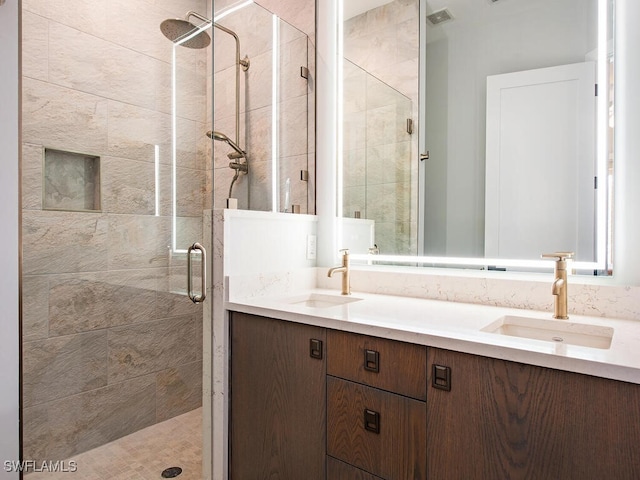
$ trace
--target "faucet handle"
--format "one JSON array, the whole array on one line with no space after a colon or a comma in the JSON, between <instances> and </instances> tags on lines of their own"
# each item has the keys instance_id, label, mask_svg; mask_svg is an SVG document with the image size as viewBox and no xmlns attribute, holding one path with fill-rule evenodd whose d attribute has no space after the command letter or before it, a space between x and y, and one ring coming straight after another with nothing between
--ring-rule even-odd
<instances>
[{"instance_id":1,"label":"faucet handle","mask_svg":"<svg viewBox=\"0 0 640 480\"><path fill-rule=\"evenodd\" d=\"M543 254L542 253L541 258L546 259L553 259L557 261L562 261L573 258L574 254L574 252L555 252L553 253L549 253Z\"/></svg>"},{"instance_id":2,"label":"faucet handle","mask_svg":"<svg viewBox=\"0 0 640 480\"><path fill-rule=\"evenodd\" d=\"M343 255L349 255L349 249L347 248L343 248L338 251L343 253Z\"/></svg>"}]
</instances>

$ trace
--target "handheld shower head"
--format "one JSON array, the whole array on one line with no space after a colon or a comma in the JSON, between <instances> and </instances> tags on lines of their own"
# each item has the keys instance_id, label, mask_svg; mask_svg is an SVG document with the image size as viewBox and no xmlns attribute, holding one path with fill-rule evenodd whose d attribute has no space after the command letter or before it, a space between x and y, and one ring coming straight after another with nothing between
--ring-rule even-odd
<instances>
[{"instance_id":1,"label":"handheld shower head","mask_svg":"<svg viewBox=\"0 0 640 480\"><path fill-rule=\"evenodd\" d=\"M214 140L226 142L226 141L230 139L224 134L220 132L214 131L209 131L205 134L210 138Z\"/></svg>"},{"instance_id":2,"label":"handheld shower head","mask_svg":"<svg viewBox=\"0 0 640 480\"><path fill-rule=\"evenodd\" d=\"M215 131L209 131L205 134L211 139L224 142L231 146L240 156L244 157L247 154L239 146L223 133Z\"/></svg>"}]
</instances>

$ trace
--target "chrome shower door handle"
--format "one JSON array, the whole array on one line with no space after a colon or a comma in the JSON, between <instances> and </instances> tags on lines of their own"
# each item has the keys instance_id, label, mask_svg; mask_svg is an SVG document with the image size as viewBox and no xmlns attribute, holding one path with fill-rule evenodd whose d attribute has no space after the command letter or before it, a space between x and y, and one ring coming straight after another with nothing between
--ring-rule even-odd
<instances>
[{"instance_id":1,"label":"chrome shower door handle","mask_svg":"<svg viewBox=\"0 0 640 480\"><path fill-rule=\"evenodd\" d=\"M188 248L187 259L187 290L189 298L196 304L201 303L205 300L206 296L206 250L201 244L196 242ZM202 257L201 260L201 293L199 296L193 292L192 258L192 251L200 251Z\"/></svg>"}]
</instances>

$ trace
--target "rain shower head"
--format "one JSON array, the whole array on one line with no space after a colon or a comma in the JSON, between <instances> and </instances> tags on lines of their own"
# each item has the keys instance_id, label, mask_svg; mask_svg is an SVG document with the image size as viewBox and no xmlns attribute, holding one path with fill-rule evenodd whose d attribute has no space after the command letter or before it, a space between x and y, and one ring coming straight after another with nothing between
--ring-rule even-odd
<instances>
[{"instance_id":1,"label":"rain shower head","mask_svg":"<svg viewBox=\"0 0 640 480\"><path fill-rule=\"evenodd\" d=\"M205 30L209 28L211 24L210 20L194 12L188 12L185 19L168 19L163 21L159 27L164 36L173 42L185 47L197 49L205 48L210 44L211 40L210 36ZM205 22L202 25L196 26L188 20L191 15Z\"/></svg>"},{"instance_id":2,"label":"rain shower head","mask_svg":"<svg viewBox=\"0 0 640 480\"><path fill-rule=\"evenodd\" d=\"M205 134L211 139L224 142L230 145L236 152L242 156L246 154L239 146L223 133L215 131L209 131Z\"/></svg>"}]
</instances>

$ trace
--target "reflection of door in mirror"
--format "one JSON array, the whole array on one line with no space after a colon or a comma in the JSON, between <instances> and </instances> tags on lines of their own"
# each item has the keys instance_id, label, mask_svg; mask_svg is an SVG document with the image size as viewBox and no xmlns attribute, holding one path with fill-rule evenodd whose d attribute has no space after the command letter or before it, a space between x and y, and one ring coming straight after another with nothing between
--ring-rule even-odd
<instances>
[{"instance_id":1,"label":"reflection of door in mirror","mask_svg":"<svg viewBox=\"0 0 640 480\"><path fill-rule=\"evenodd\" d=\"M342 216L353 219L344 223L345 235L351 237L360 222L361 237L368 236L374 221L375 239L360 251L349 246L353 253L365 253L375 243L382 254L417 254L417 166L415 158L417 151L417 125L418 65L418 0L377 0L355 1L343 1L344 14L343 41L344 57L342 81L342 134Z\"/></svg>"},{"instance_id":2,"label":"reflection of door in mirror","mask_svg":"<svg viewBox=\"0 0 640 480\"><path fill-rule=\"evenodd\" d=\"M487 79L498 75L595 61L598 81L607 84L607 55L612 62L613 8L611 0L508 0L470 2L465 0L423 0L427 15L446 8L451 18L440 23L426 20L424 54L426 75L422 80L425 96L420 99L424 112L424 150L430 151L430 158L421 165L420 181L422 186L420 229L423 234L418 243L422 254L439 256L519 258L536 259L543 251L566 248L562 244L570 242L557 235L558 245L552 246L530 243L526 253L519 249L503 251L484 244L493 238L490 231L485 232L485 202L493 193L485 182L490 159L486 158L487 145ZM600 179L596 207L591 199L577 198L566 189L564 195L556 196L557 205L573 202L575 216L579 205L583 219L573 225L573 246L569 247L583 252L580 259L588 262L594 260L593 250L597 250L597 262L603 262L602 247L607 215L611 216L611 207L606 205L606 172L606 156L612 152L606 137L606 111L611 93L605 88L599 89L599 96L594 101L592 76L590 89L591 99L597 106L598 119L588 121L592 127L588 133L582 132L580 149L591 141L593 159L598 158L597 168ZM512 215L503 214L500 220L503 229L513 231L526 224L521 233L532 241L559 231L546 214L550 210L539 202L527 205ZM533 166L524 156L518 156L519 167L513 170L514 180L532 182L532 172L541 179L536 184L549 200L554 188L549 180L560 170L567 172L578 166L555 165L551 171L538 159ZM577 131L576 122L584 123L581 109L571 118L565 115L565 125L554 116L555 128L526 127L546 138L537 140L525 135L513 149L519 155L518 146L546 146L553 131L559 139L567 139ZM581 175L588 180L593 198L593 162L583 158L589 167ZM543 158L551 164L565 159L550 153ZM513 118L522 118L526 113L512 110ZM595 208L597 222L588 223L585 218L594 219L591 208ZM520 107L531 108L531 102L524 101ZM534 226L546 220L550 220L539 229ZM535 217L525 217L524 211L534 213Z\"/></svg>"},{"instance_id":3,"label":"reflection of door in mirror","mask_svg":"<svg viewBox=\"0 0 640 480\"><path fill-rule=\"evenodd\" d=\"M489 258L531 259L546 251L574 251L577 261L595 261L594 241L596 172L594 131L595 127L596 99L595 91L596 75L594 62L580 63L491 76L487 77L487 121L485 227L485 256Z\"/></svg>"}]
</instances>

